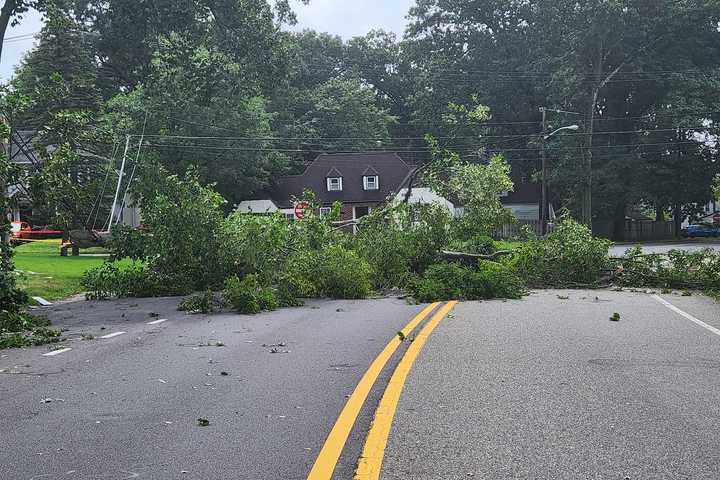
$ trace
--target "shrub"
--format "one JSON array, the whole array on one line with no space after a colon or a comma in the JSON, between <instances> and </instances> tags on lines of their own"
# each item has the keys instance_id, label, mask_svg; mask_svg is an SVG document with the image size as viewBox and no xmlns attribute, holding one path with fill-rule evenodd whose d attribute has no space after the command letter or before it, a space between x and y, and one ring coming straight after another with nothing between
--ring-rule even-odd
<instances>
[{"instance_id":1,"label":"shrub","mask_svg":"<svg viewBox=\"0 0 720 480\"><path fill-rule=\"evenodd\" d=\"M477 269L475 269L454 263L446 263L436 264L429 267L423 276L411 283L411 290L416 300L425 303L444 300L459 299L473 300L499 298L521 298L525 292L522 281L507 267L498 263L486 261L480 261Z\"/></svg>"},{"instance_id":2,"label":"shrub","mask_svg":"<svg viewBox=\"0 0 720 480\"><path fill-rule=\"evenodd\" d=\"M452 250L468 253L484 255L491 255L497 251L497 247L495 242L491 237L482 235L476 235L466 241L454 241L451 245Z\"/></svg>"},{"instance_id":3,"label":"shrub","mask_svg":"<svg viewBox=\"0 0 720 480\"><path fill-rule=\"evenodd\" d=\"M478 267L478 271L471 271L466 282L466 286L464 290L464 297L469 300L498 298L517 299L522 297L525 292L525 287L521 279L505 265L498 263L487 261L480 261Z\"/></svg>"},{"instance_id":4,"label":"shrub","mask_svg":"<svg viewBox=\"0 0 720 480\"><path fill-rule=\"evenodd\" d=\"M373 286L378 289L393 287L405 287L412 274L424 271L434 260L438 251L449 243L450 215L446 208L440 205L411 205L401 204L390 208L377 210L363 219L358 236L354 239L353 246L358 253L371 267L371 281Z\"/></svg>"},{"instance_id":5,"label":"shrub","mask_svg":"<svg viewBox=\"0 0 720 480\"><path fill-rule=\"evenodd\" d=\"M712 249L708 249L693 252L677 250L670 251L667 255L659 254L643 255L640 246L627 251L624 259L620 260L621 267L618 272L617 278L619 285L631 287L651 287L681 289L695 289L710 292L720 290L720 253Z\"/></svg>"},{"instance_id":6,"label":"shrub","mask_svg":"<svg viewBox=\"0 0 720 480\"><path fill-rule=\"evenodd\" d=\"M126 258L134 260L143 260L147 258L148 246L150 239L147 233L141 230L121 225L113 227L112 234L107 244L107 247L111 254L111 260L118 260Z\"/></svg>"},{"instance_id":7,"label":"shrub","mask_svg":"<svg viewBox=\"0 0 720 480\"><path fill-rule=\"evenodd\" d=\"M219 260L220 244L219 235L224 216L221 206L226 202L219 194L199 182L197 173L191 168L183 178L174 175L154 176L155 182L139 194L142 199L143 220L152 238L146 245L146 253L152 269L162 277L172 281L182 280L182 288L184 292L204 289L221 284L226 275L226 271Z\"/></svg>"},{"instance_id":8,"label":"shrub","mask_svg":"<svg viewBox=\"0 0 720 480\"><path fill-rule=\"evenodd\" d=\"M444 300L459 299L462 295L464 286L468 271L466 268L454 263L433 264L426 270L423 276L411 282L410 287L414 297L418 302L427 303Z\"/></svg>"},{"instance_id":9,"label":"shrub","mask_svg":"<svg viewBox=\"0 0 720 480\"><path fill-rule=\"evenodd\" d=\"M530 287L561 287L590 285L598 282L602 273L609 265L608 251L611 241L594 238L589 228L568 217L562 219L554 231L545 240L534 240L527 242L520 247L511 262L512 268Z\"/></svg>"},{"instance_id":10,"label":"shrub","mask_svg":"<svg viewBox=\"0 0 720 480\"><path fill-rule=\"evenodd\" d=\"M215 301L213 292L211 290L207 290L201 293L192 295L181 302L178 306L178 310L193 313L204 313L202 314L212 313L215 309Z\"/></svg>"},{"instance_id":11,"label":"shrub","mask_svg":"<svg viewBox=\"0 0 720 480\"><path fill-rule=\"evenodd\" d=\"M112 297L150 297L165 294L182 293L178 291L183 286L176 281L162 276L151 270L147 263L140 261L115 261L102 264L85 272L81 281L82 286L87 289L86 298L91 299L106 299Z\"/></svg>"},{"instance_id":12,"label":"shrub","mask_svg":"<svg viewBox=\"0 0 720 480\"><path fill-rule=\"evenodd\" d=\"M256 314L263 310L274 310L278 308L279 304L272 289L262 287L259 282L257 276L250 274L245 276L242 280L236 275L229 277L225 282L224 298L234 309L240 313L247 314Z\"/></svg>"},{"instance_id":13,"label":"shrub","mask_svg":"<svg viewBox=\"0 0 720 480\"><path fill-rule=\"evenodd\" d=\"M370 278L371 270L370 265L355 252L338 245L329 245L316 253L316 264L313 270L313 282L316 286L318 292L328 297L340 299L357 299L366 297L370 293L371 287Z\"/></svg>"},{"instance_id":14,"label":"shrub","mask_svg":"<svg viewBox=\"0 0 720 480\"><path fill-rule=\"evenodd\" d=\"M282 214L277 214L265 216L233 213L222 223L221 234L220 261L229 272L240 277L249 274L257 274L263 282L272 282L273 278L281 268L286 256L286 252L288 248L290 233L289 223Z\"/></svg>"}]
</instances>

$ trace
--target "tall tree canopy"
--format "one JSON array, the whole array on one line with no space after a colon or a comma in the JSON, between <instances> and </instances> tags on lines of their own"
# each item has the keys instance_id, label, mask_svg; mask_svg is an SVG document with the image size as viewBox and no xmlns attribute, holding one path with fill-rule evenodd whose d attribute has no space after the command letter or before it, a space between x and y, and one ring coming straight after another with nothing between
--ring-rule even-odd
<instances>
[{"instance_id":1,"label":"tall tree canopy","mask_svg":"<svg viewBox=\"0 0 720 480\"><path fill-rule=\"evenodd\" d=\"M230 203L257 195L280 174L295 171L319 152L392 149L418 164L432 157L424 135L433 134L439 148L455 151L465 162L486 163L498 152L512 164L514 180L532 180L538 172L542 140L540 107L547 107L548 129L578 123L579 131L554 137L547 142L552 203L614 225L619 235L628 207L640 205L656 209L658 218L673 211L681 216L712 197L711 181L718 172L717 151L712 144L720 115L720 2L716 0L587 0L474 0L462 2L416 0L405 39L380 30L346 41L327 33L285 31L295 20L287 1L251 0L120 0L79 2L58 0L37 49L27 57L15 81L16 89L34 97L34 109L25 121L39 127L62 111L93 112L95 127L111 128L115 134L103 155L108 158L118 140L129 133L134 152L159 160L170 172L181 173L190 164L197 165L201 180L215 183ZM19 5L38 6L51 13L50 2L15 2ZM592 186L592 203L585 195ZM471 121L478 114L487 121Z\"/></svg>"}]
</instances>

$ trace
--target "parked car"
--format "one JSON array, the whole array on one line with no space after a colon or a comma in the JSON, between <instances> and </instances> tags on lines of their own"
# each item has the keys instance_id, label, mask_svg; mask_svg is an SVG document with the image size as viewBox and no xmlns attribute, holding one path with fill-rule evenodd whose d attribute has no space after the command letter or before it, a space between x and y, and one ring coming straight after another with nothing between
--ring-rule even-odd
<instances>
[{"instance_id":1,"label":"parked car","mask_svg":"<svg viewBox=\"0 0 720 480\"><path fill-rule=\"evenodd\" d=\"M690 238L705 237L720 237L720 226L713 225L709 224L693 224L682 230L682 236Z\"/></svg>"},{"instance_id":2,"label":"parked car","mask_svg":"<svg viewBox=\"0 0 720 480\"><path fill-rule=\"evenodd\" d=\"M14 240L32 240L43 239L62 238L63 234L63 230L56 230L45 227L41 227L37 226L33 227L26 222L14 221L11 224L11 238Z\"/></svg>"}]
</instances>

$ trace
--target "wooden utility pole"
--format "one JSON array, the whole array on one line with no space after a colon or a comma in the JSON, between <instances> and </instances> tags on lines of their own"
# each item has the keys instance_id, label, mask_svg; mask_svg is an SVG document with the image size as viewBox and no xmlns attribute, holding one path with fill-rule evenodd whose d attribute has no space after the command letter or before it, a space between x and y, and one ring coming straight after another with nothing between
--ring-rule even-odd
<instances>
[{"instance_id":1,"label":"wooden utility pole","mask_svg":"<svg viewBox=\"0 0 720 480\"><path fill-rule=\"evenodd\" d=\"M541 187L540 224L541 235L543 236L547 235L548 212L547 183L547 166L545 145L546 141L545 137L548 133L547 118L547 112L545 108L541 106L540 110L542 114L541 155Z\"/></svg>"}]
</instances>

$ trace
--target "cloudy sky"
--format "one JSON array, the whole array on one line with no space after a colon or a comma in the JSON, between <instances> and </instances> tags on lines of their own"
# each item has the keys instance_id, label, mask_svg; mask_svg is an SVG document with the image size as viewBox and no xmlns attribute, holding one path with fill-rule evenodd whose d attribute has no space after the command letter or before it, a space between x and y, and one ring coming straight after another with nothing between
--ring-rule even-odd
<instances>
[{"instance_id":1,"label":"cloudy sky","mask_svg":"<svg viewBox=\"0 0 720 480\"><path fill-rule=\"evenodd\" d=\"M296 29L312 29L337 34L345 38L366 34L370 29L382 29L396 32L401 37L406 24L405 16L415 0L311 0L308 6L303 5L297 0L293 0L299 23ZM26 51L33 47L34 39L22 35L33 34L41 29L41 18L37 12L31 12L26 15L21 24L8 30L0 61L0 80L7 80Z\"/></svg>"}]
</instances>

